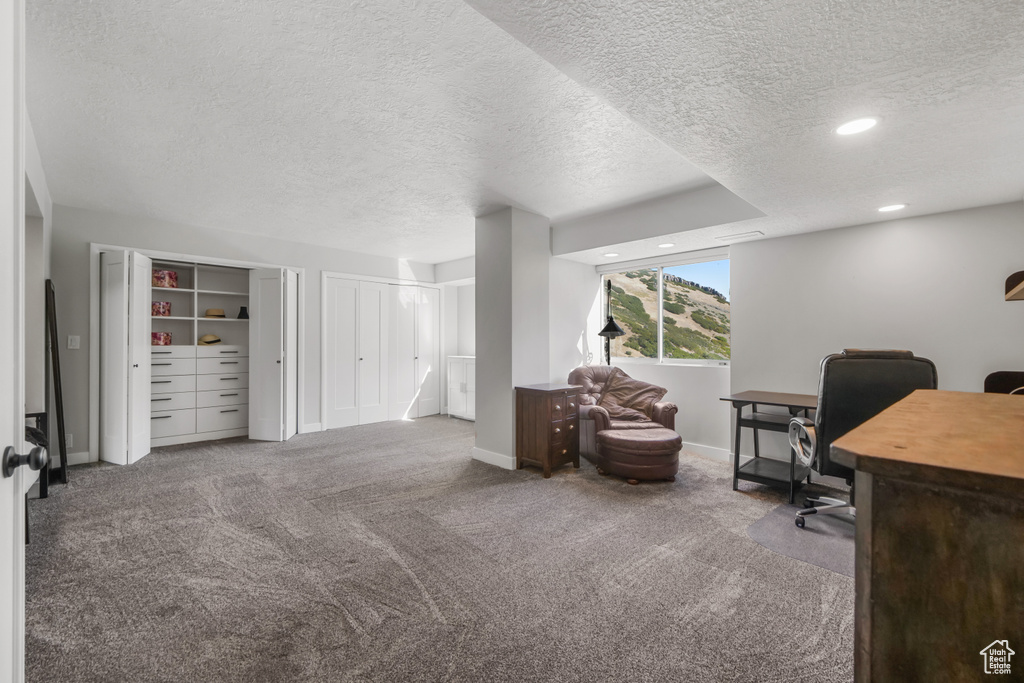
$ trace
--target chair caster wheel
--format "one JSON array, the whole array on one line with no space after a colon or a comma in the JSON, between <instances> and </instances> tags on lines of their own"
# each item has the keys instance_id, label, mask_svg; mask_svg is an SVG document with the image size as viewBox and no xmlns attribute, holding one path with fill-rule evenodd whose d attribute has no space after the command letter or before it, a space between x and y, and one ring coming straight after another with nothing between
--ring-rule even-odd
<instances>
[{"instance_id":1,"label":"chair caster wheel","mask_svg":"<svg viewBox=\"0 0 1024 683\"><path fill-rule=\"evenodd\" d=\"M634 486L639 484L639 480L635 479L627 479L627 483Z\"/></svg>"},{"instance_id":2,"label":"chair caster wheel","mask_svg":"<svg viewBox=\"0 0 1024 683\"><path fill-rule=\"evenodd\" d=\"M802 505L804 509L809 509L815 507L813 503L809 500L805 499Z\"/></svg>"},{"instance_id":3,"label":"chair caster wheel","mask_svg":"<svg viewBox=\"0 0 1024 683\"><path fill-rule=\"evenodd\" d=\"M795 520L795 525L799 528L803 529L805 526L805 519L802 517L796 517Z\"/></svg>"}]
</instances>

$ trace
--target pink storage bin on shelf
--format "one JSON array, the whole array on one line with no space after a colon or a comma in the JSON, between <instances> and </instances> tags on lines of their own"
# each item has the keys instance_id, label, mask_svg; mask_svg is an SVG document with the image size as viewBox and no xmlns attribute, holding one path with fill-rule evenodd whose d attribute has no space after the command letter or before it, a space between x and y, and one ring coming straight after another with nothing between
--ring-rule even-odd
<instances>
[{"instance_id":1,"label":"pink storage bin on shelf","mask_svg":"<svg viewBox=\"0 0 1024 683\"><path fill-rule=\"evenodd\" d=\"M154 269L152 272L152 286L156 287L171 288L178 288L178 275L176 271Z\"/></svg>"},{"instance_id":2,"label":"pink storage bin on shelf","mask_svg":"<svg viewBox=\"0 0 1024 683\"><path fill-rule=\"evenodd\" d=\"M171 302L166 302L154 301L152 304L152 316L156 316L160 317L165 316L171 316Z\"/></svg>"},{"instance_id":3,"label":"pink storage bin on shelf","mask_svg":"<svg viewBox=\"0 0 1024 683\"><path fill-rule=\"evenodd\" d=\"M157 346L162 346L171 345L171 332L152 332L151 335L152 341L152 345Z\"/></svg>"}]
</instances>

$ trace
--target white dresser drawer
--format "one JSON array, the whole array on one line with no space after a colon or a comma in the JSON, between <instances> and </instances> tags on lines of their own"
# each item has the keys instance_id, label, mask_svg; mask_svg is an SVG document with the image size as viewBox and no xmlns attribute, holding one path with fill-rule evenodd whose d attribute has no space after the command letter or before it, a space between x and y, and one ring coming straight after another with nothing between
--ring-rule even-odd
<instances>
[{"instance_id":1,"label":"white dresser drawer","mask_svg":"<svg viewBox=\"0 0 1024 683\"><path fill-rule=\"evenodd\" d=\"M248 372L248 357L219 357L217 358L200 358L196 363L196 372L199 374L213 374L236 373Z\"/></svg>"},{"instance_id":2,"label":"white dresser drawer","mask_svg":"<svg viewBox=\"0 0 1024 683\"><path fill-rule=\"evenodd\" d=\"M248 389L228 389L228 390L196 392L196 405L200 408L223 406L243 405L248 403Z\"/></svg>"},{"instance_id":3,"label":"white dresser drawer","mask_svg":"<svg viewBox=\"0 0 1024 683\"><path fill-rule=\"evenodd\" d=\"M196 410L196 431L200 433L244 428L248 426L248 405L238 405L236 406L200 408Z\"/></svg>"},{"instance_id":4,"label":"white dresser drawer","mask_svg":"<svg viewBox=\"0 0 1024 683\"><path fill-rule=\"evenodd\" d=\"M151 438L158 438L195 433L196 429L196 409L187 409L164 412L152 412L151 417Z\"/></svg>"},{"instance_id":5,"label":"white dresser drawer","mask_svg":"<svg viewBox=\"0 0 1024 683\"><path fill-rule=\"evenodd\" d=\"M171 411L187 409L196 407L196 393L191 391L184 393L178 393L158 394L151 397L151 411L155 412L162 411Z\"/></svg>"},{"instance_id":6,"label":"white dresser drawer","mask_svg":"<svg viewBox=\"0 0 1024 683\"><path fill-rule=\"evenodd\" d=\"M162 376L151 379L151 394L193 392L196 390L196 377L193 373L192 375L176 376Z\"/></svg>"},{"instance_id":7,"label":"white dresser drawer","mask_svg":"<svg viewBox=\"0 0 1024 683\"><path fill-rule=\"evenodd\" d=\"M218 345L206 346L206 345L195 347L198 358L219 358L231 356L239 356L243 357L248 356L248 347L239 345L228 345L216 344Z\"/></svg>"},{"instance_id":8,"label":"white dresser drawer","mask_svg":"<svg viewBox=\"0 0 1024 683\"><path fill-rule=\"evenodd\" d=\"M235 373L233 374L207 375L200 375L196 376L196 387L198 391L217 391L227 389L248 388L248 373Z\"/></svg>"},{"instance_id":9,"label":"white dresser drawer","mask_svg":"<svg viewBox=\"0 0 1024 683\"><path fill-rule=\"evenodd\" d=\"M195 374L196 370L196 360L193 358L170 358L154 357L151 363L151 373L153 377L173 375L184 375Z\"/></svg>"},{"instance_id":10,"label":"white dresser drawer","mask_svg":"<svg viewBox=\"0 0 1024 683\"><path fill-rule=\"evenodd\" d=\"M151 355L153 360L160 358L196 358L196 347L192 346L170 346L154 346L151 350Z\"/></svg>"}]
</instances>

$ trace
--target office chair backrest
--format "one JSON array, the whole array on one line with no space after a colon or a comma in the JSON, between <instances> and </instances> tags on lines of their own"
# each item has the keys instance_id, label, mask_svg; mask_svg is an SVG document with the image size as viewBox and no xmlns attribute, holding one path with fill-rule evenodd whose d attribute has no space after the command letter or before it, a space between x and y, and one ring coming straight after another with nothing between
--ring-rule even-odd
<instances>
[{"instance_id":1,"label":"office chair backrest","mask_svg":"<svg viewBox=\"0 0 1024 683\"><path fill-rule=\"evenodd\" d=\"M1020 394L1024 393L1024 372L1008 371L999 371L989 374L984 381L984 393L992 393Z\"/></svg>"},{"instance_id":2,"label":"office chair backrest","mask_svg":"<svg viewBox=\"0 0 1024 683\"><path fill-rule=\"evenodd\" d=\"M815 428L817 444L817 470L822 474L852 479L853 471L830 460L830 447L832 442L918 389L937 389L937 374L935 366L930 360L914 356L911 351L846 349L840 354L832 354L822 360L819 382L818 405L815 416Z\"/></svg>"}]
</instances>

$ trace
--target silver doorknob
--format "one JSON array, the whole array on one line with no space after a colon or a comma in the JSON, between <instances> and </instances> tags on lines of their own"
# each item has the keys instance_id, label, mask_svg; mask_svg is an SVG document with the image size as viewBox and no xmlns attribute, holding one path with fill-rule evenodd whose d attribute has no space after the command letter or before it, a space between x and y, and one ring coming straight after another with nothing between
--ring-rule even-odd
<instances>
[{"instance_id":1,"label":"silver doorknob","mask_svg":"<svg viewBox=\"0 0 1024 683\"><path fill-rule=\"evenodd\" d=\"M37 471L45 467L48 463L49 459L45 450L41 447L35 447L26 455L18 455L13 447L9 446L4 451L2 462L2 470L4 478L12 476L16 468L22 465L28 465L31 470Z\"/></svg>"}]
</instances>

